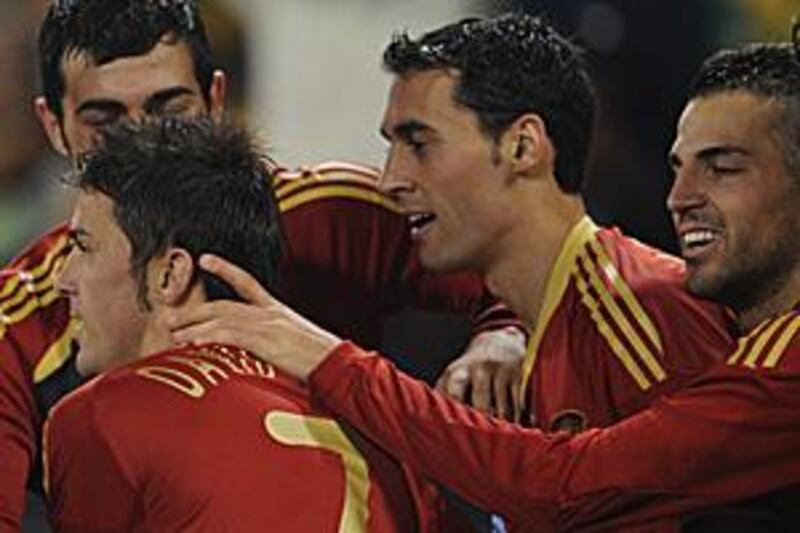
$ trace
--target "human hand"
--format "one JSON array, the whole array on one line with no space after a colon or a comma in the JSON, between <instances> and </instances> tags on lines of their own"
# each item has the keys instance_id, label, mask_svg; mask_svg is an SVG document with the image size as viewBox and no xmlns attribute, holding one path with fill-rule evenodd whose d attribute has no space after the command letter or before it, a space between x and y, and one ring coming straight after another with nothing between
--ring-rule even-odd
<instances>
[{"instance_id":1,"label":"human hand","mask_svg":"<svg viewBox=\"0 0 800 533\"><path fill-rule=\"evenodd\" d=\"M525 336L515 328L507 328L500 330L483 332L474 338L462 356L449 364L435 385L437 390L457 400L468 404L491 415L510 420L519 421L522 403L520 398L522 366L526 351Z\"/></svg>"},{"instance_id":2,"label":"human hand","mask_svg":"<svg viewBox=\"0 0 800 533\"><path fill-rule=\"evenodd\" d=\"M190 308L168 310L163 318L175 343L218 343L241 347L266 362L274 365L302 380L306 380L332 349L341 342L339 338L315 325L292 310L272 296L247 272L222 258L206 254L199 259L200 267L228 283L245 302L222 300L206 302Z\"/></svg>"}]
</instances>

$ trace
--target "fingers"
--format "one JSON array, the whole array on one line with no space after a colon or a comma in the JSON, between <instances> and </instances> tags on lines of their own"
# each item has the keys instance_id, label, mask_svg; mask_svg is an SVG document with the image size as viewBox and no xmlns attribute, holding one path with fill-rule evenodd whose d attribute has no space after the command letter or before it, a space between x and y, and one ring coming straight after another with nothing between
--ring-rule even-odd
<instances>
[{"instance_id":1,"label":"fingers","mask_svg":"<svg viewBox=\"0 0 800 533\"><path fill-rule=\"evenodd\" d=\"M217 276L227 283L247 302L260 306L265 306L274 301L264 288L260 285L258 281L247 272L236 265L218 256L211 254L205 254L200 257L199 262L200 267L209 272Z\"/></svg>"},{"instance_id":2,"label":"fingers","mask_svg":"<svg viewBox=\"0 0 800 533\"><path fill-rule=\"evenodd\" d=\"M497 417L504 419L509 420L513 411L513 406L511 405L510 390L510 375L506 367L502 366L497 368L492 380L492 385L494 400L495 413Z\"/></svg>"},{"instance_id":3,"label":"fingers","mask_svg":"<svg viewBox=\"0 0 800 533\"><path fill-rule=\"evenodd\" d=\"M486 364L473 364L471 370L471 404L474 408L493 415L492 380L493 372Z\"/></svg>"},{"instance_id":4,"label":"fingers","mask_svg":"<svg viewBox=\"0 0 800 533\"><path fill-rule=\"evenodd\" d=\"M522 397L522 386L521 365L518 371L517 371L511 384L511 396L513 408L513 420L516 424L521 422L522 414L524 407L524 400Z\"/></svg>"},{"instance_id":5,"label":"fingers","mask_svg":"<svg viewBox=\"0 0 800 533\"><path fill-rule=\"evenodd\" d=\"M520 365L504 363L499 365L495 370L493 380L494 408L497 416L506 420L518 422L521 415L521 403L519 400L521 378L520 373Z\"/></svg>"},{"instance_id":6,"label":"fingers","mask_svg":"<svg viewBox=\"0 0 800 533\"><path fill-rule=\"evenodd\" d=\"M488 414L512 421L519 420L521 413L519 397L520 391L520 378L519 365L486 361L463 360L459 359L449 365L436 384L436 389L440 392L463 403L467 404Z\"/></svg>"},{"instance_id":7,"label":"fingers","mask_svg":"<svg viewBox=\"0 0 800 533\"><path fill-rule=\"evenodd\" d=\"M439 379L436 385L436 389L446 395L465 404L467 391L470 379L470 375L468 367L457 364L451 364Z\"/></svg>"}]
</instances>

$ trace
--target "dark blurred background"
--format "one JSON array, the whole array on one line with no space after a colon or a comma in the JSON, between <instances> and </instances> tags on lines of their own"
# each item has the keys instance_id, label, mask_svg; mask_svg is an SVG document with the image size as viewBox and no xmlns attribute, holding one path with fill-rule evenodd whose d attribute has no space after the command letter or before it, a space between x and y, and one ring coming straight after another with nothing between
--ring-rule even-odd
<instances>
[{"instance_id":1,"label":"dark blurred background","mask_svg":"<svg viewBox=\"0 0 800 533\"><path fill-rule=\"evenodd\" d=\"M718 47L753 40L788 38L791 16L800 10L800 0L467 0L335 0L203 0L216 55L232 79L234 110L268 135L278 158L290 164L304 164L337 158L381 164L383 146L375 135L389 79L379 70L379 53L393 30L421 31L465 15L518 9L541 14L585 49L599 88L601 111L585 193L592 213L601 222L620 225L626 232L670 251L675 247L663 203L669 179L665 160L688 83L703 57ZM0 260L7 260L34 235L68 214L68 200L54 178L63 170L63 163L49 149L33 114L32 99L38 90L33 36L47 0L0 0Z\"/></svg>"}]
</instances>

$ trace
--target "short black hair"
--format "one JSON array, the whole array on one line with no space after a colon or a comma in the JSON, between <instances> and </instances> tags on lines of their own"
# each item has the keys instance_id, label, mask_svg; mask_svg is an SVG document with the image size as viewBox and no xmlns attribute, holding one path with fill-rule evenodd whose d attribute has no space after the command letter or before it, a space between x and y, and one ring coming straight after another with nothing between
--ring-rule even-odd
<instances>
[{"instance_id":1,"label":"short black hair","mask_svg":"<svg viewBox=\"0 0 800 533\"><path fill-rule=\"evenodd\" d=\"M195 76L207 102L213 78L214 65L204 24L195 0L53 0L45 16L38 37L40 75L43 93L50 108L59 118L63 118L62 100L66 89L62 61L71 54L78 55L84 54L96 64L101 65L122 58L146 54L164 38L187 43L192 56Z\"/></svg>"},{"instance_id":2,"label":"short black hair","mask_svg":"<svg viewBox=\"0 0 800 533\"><path fill-rule=\"evenodd\" d=\"M139 300L147 306L145 277L147 263L173 246L184 248L196 259L204 253L212 253L228 259L246 270L268 289L274 288L281 254L281 237L278 209L273 194L271 176L266 176L263 155L246 130L205 118L186 119L158 118L138 122L124 121L103 130L99 146L83 158L79 169L70 174L70 182L84 191L102 193L112 200L115 220L131 244L131 273L139 283ZM201 279L209 299L236 299L233 291L220 280L202 272Z\"/></svg>"},{"instance_id":3,"label":"short black hair","mask_svg":"<svg viewBox=\"0 0 800 533\"><path fill-rule=\"evenodd\" d=\"M776 105L776 112L773 127L777 140L782 144L786 167L790 174L800 179L800 43L754 43L731 49L724 49L709 57L702 65L691 86L689 98L694 99L725 92L745 91L761 98L774 101ZM796 32L795 39L799 39Z\"/></svg>"},{"instance_id":4,"label":"short black hair","mask_svg":"<svg viewBox=\"0 0 800 533\"><path fill-rule=\"evenodd\" d=\"M482 129L496 140L521 115L532 111L542 117L556 149L556 178L561 189L570 193L581 192L596 112L595 92L580 50L538 17L522 13L507 13L497 17L484 19L468 18L429 32L415 40L406 33L396 34L384 52L383 61L388 72L403 76L422 71L455 68L460 74L454 97L456 102L474 111Z\"/></svg>"}]
</instances>

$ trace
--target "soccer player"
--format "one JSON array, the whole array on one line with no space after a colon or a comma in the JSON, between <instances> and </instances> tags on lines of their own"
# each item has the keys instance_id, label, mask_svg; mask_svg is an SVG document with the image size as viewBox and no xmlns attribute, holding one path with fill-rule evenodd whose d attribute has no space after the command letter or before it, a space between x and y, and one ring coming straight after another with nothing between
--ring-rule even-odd
<instances>
[{"instance_id":1,"label":"soccer player","mask_svg":"<svg viewBox=\"0 0 800 533\"><path fill-rule=\"evenodd\" d=\"M501 358L521 357L525 345L516 321L472 276L432 276L423 272L411 244L406 218L376 189L377 171L356 165L330 163L301 172L281 172L275 183L285 240L278 292L300 309L334 331L373 347L379 343L380 319L407 304L471 314L475 324L468 354L480 351ZM214 67L202 19L193 1L78 0L52 3L43 22L39 40L43 96L36 99L36 110L54 147L73 161L91 147L98 129L125 117L223 115L226 86L225 74ZM61 225L21 255L0 279L0 442L0 488L0 523L16 529L23 509L25 480L36 458L41 425L50 407L83 379L73 363L77 345L73 340L68 302L59 298L54 286L55 275L69 250L67 228ZM39 473L29 476L34 487L38 483ZM478 405L491 406L485 394Z\"/></svg>"},{"instance_id":2,"label":"soccer player","mask_svg":"<svg viewBox=\"0 0 800 533\"><path fill-rule=\"evenodd\" d=\"M764 513L765 525L788 531L798 523L800 475L800 277L800 215L800 173L796 153L800 145L800 51L787 43L753 45L714 54L701 68L679 122L670 158L676 176L668 201L687 266L686 285L691 293L730 307L739 341L720 361L642 411L614 425L573 435L520 428L485 416L446 399L396 371L389 363L308 323L275 300L232 265L209 256L200 263L229 281L255 305L237 307L238 314L262 316L261 339L251 347L261 356L309 382L316 397L392 453L472 501L502 514L522 531L652 529L653 522L759 496L754 504ZM200 307L192 313L170 316L175 339L212 338L219 309ZM543 117L528 129L531 164L558 156L545 141L550 122ZM505 154L515 154L522 138L512 129L512 135L503 134L496 150L477 144L474 153L496 158L498 167L511 164ZM411 144L432 160L440 137L432 135L430 148L413 136ZM437 219L453 215L443 195L433 206ZM511 211L515 204L495 191L501 212ZM467 242L452 239L451 255L464 250ZM429 240L446 226L427 228ZM404 87L402 80L394 86L393 101ZM302 355L288 349L303 342ZM521 296L534 293L514 284ZM448 53L431 43L432 53ZM547 186L532 179L528 187ZM523 178L511 175L507 184ZM482 212L483 224L491 213Z\"/></svg>"},{"instance_id":3,"label":"soccer player","mask_svg":"<svg viewBox=\"0 0 800 533\"><path fill-rule=\"evenodd\" d=\"M264 531L412 531L418 528L414 495L398 463L348 428L340 426L312 401L304 386L231 344L174 346L160 316L167 309L189 309L207 300L224 301L227 289L210 275L197 271L196 258L205 250L239 261L265 286L275 286L281 249L279 214L264 176L261 157L243 131L209 120L166 120L113 126L73 179L79 190L70 230L74 244L56 284L70 300L72 312L81 320L79 362L86 371L102 374L64 399L54 409L45 429L46 486L57 531Z\"/></svg>"}]
</instances>

